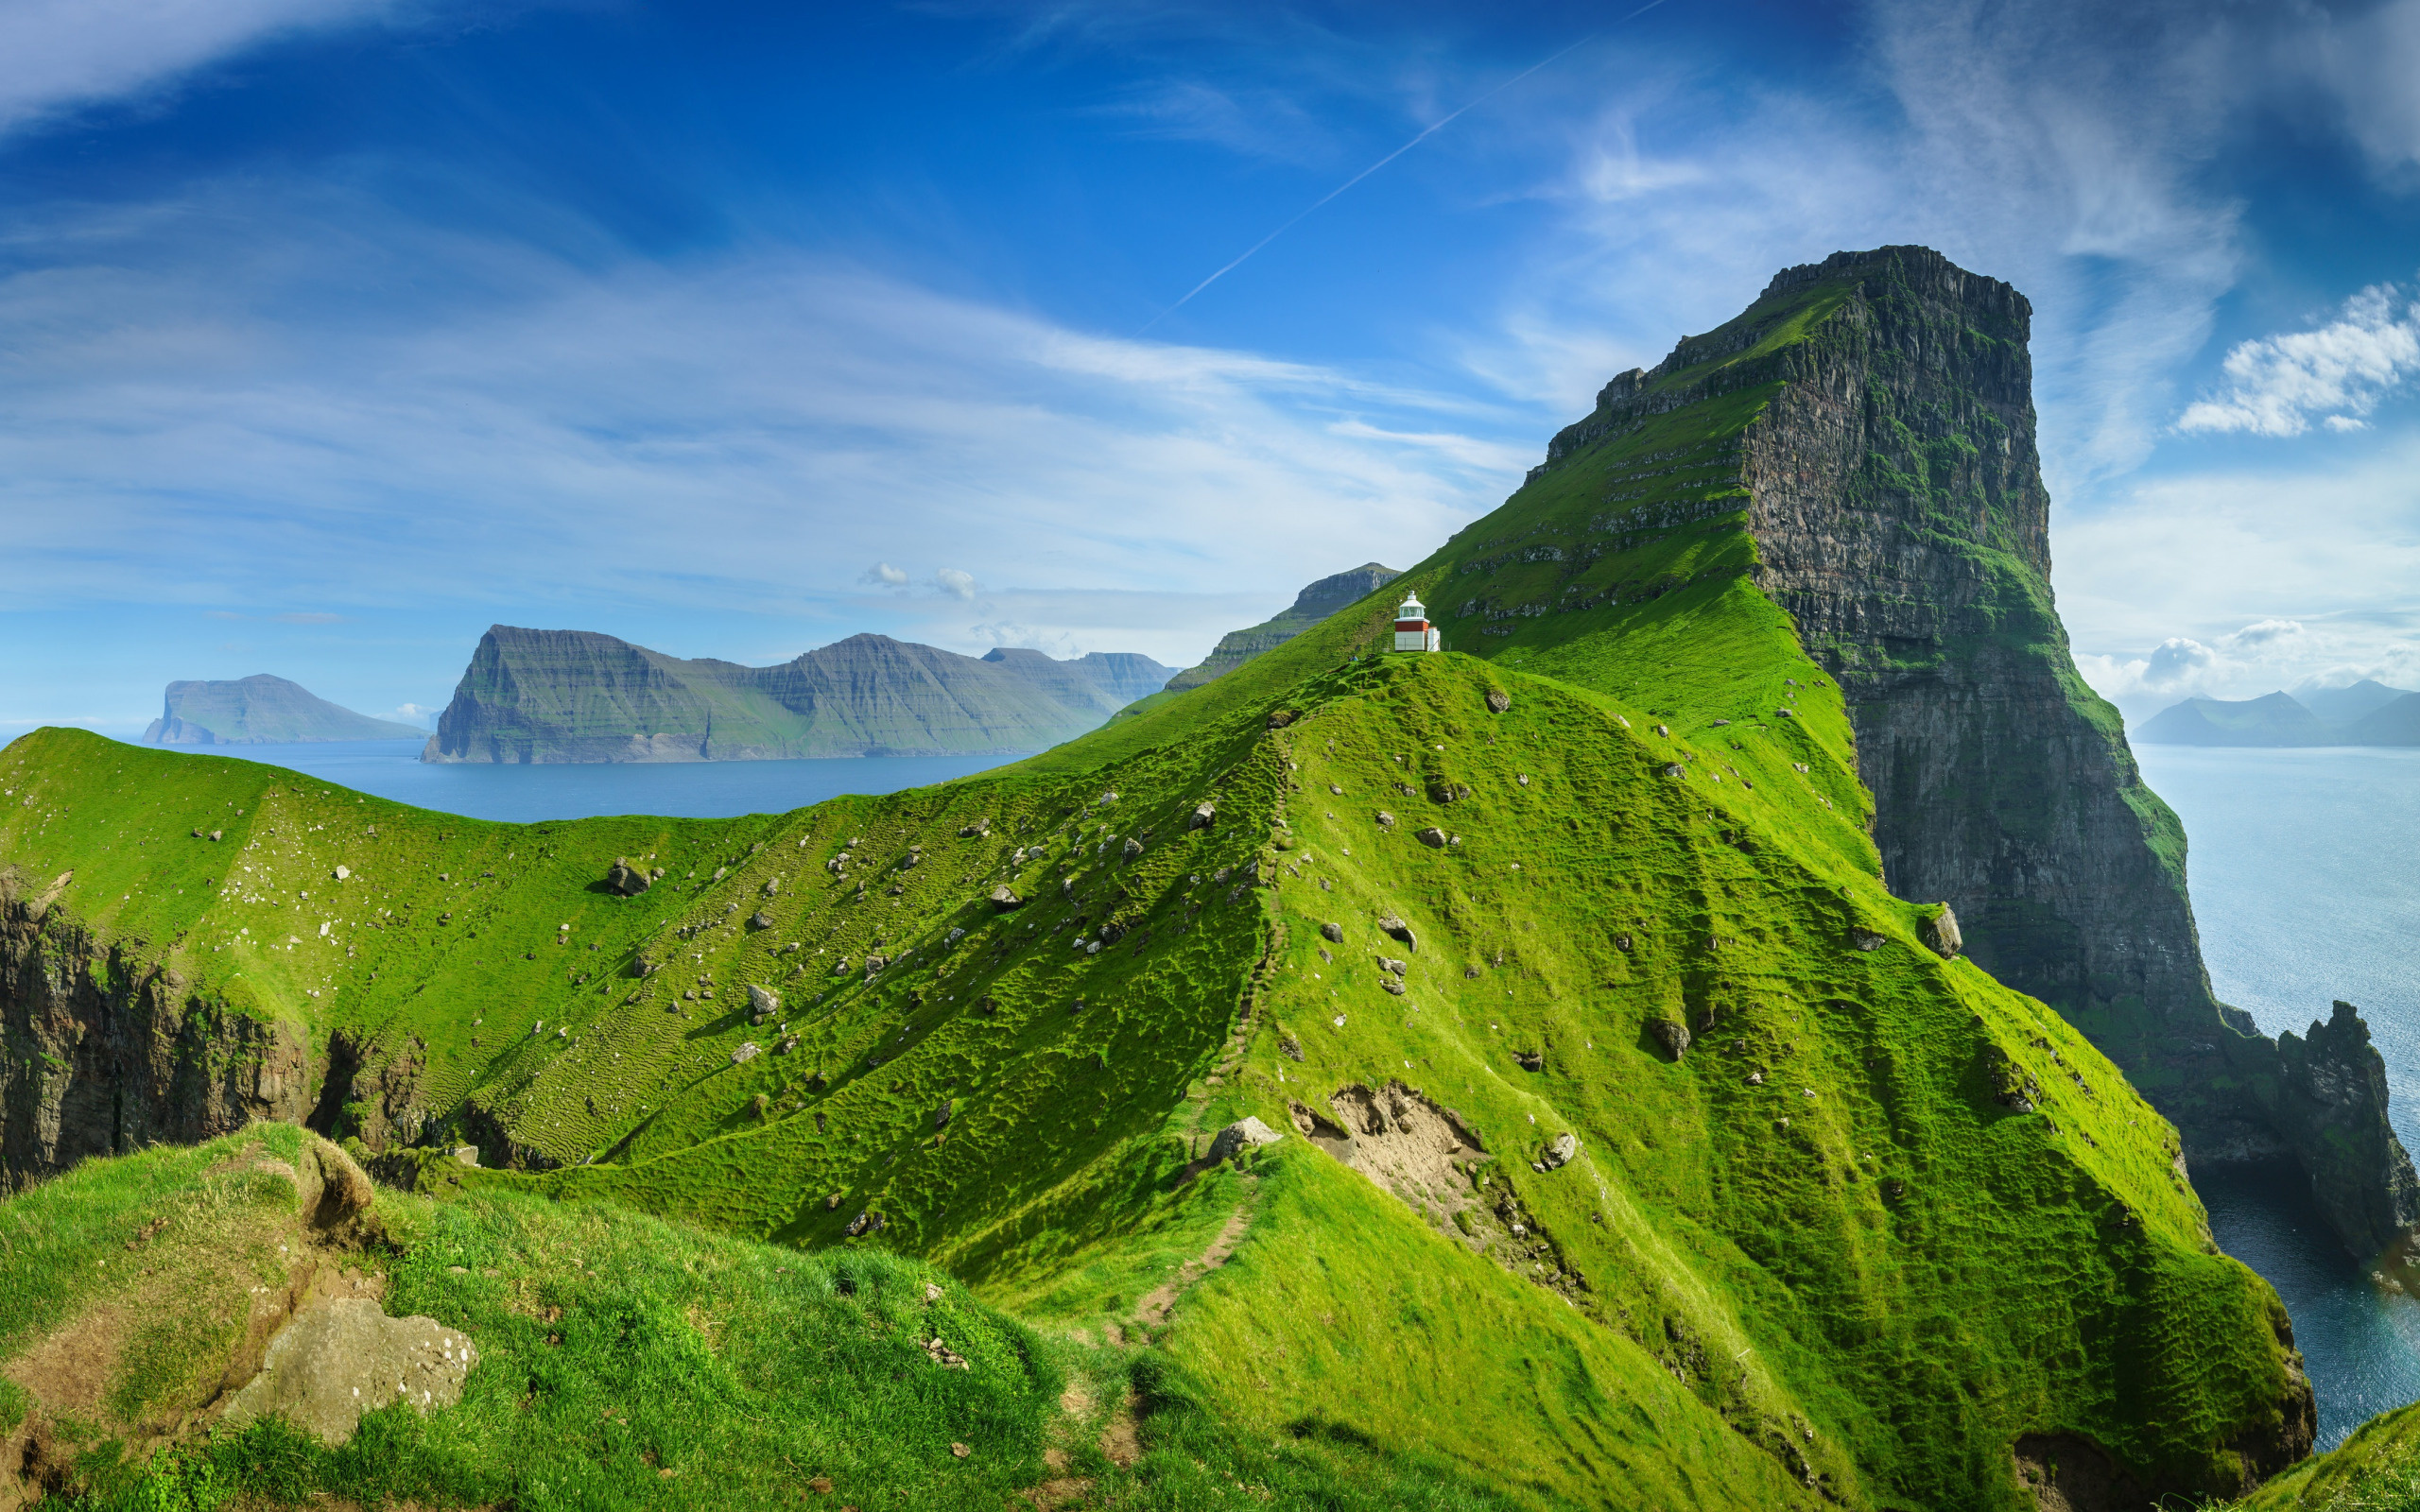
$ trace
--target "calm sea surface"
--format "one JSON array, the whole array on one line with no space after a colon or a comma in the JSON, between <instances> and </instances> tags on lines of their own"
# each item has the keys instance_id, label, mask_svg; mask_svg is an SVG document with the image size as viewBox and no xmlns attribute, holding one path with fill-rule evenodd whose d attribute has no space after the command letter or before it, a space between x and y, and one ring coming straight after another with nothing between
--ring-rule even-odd
<instances>
[{"instance_id":1,"label":"calm sea surface","mask_svg":"<svg viewBox=\"0 0 2420 1512\"><path fill-rule=\"evenodd\" d=\"M2420 750L2331 748L2275 750L2136 746L2146 778L2183 817L2189 843L2188 879L2205 959L2219 996L2250 1011L2265 1032L2304 1031L2340 997L2360 1005L2388 1071L2394 1124L2408 1148L2420 1149ZM2271 1280L2286 1302L2318 1394L2321 1448L2332 1447L2368 1416L2420 1400L2420 1300L2378 1296L2343 1254L2297 1184L2271 1174L2196 1169L2194 1177L2221 1246Z\"/></svg>"},{"instance_id":2,"label":"calm sea surface","mask_svg":"<svg viewBox=\"0 0 2420 1512\"><path fill-rule=\"evenodd\" d=\"M417 760L423 741L399 740L205 747L199 752L264 762L406 804L489 820L526 822L627 814L709 817L784 812L846 794L881 794L945 781L1013 761L1011 757L909 757L661 764L493 765L423 764Z\"/></svg>"}]
</instances>

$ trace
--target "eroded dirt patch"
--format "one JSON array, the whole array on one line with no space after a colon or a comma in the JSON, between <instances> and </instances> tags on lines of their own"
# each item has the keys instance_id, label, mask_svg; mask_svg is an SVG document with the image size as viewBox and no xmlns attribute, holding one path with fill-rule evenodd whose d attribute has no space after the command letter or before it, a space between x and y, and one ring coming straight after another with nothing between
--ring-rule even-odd
<instances>
[{"instance_id":1,"label":"eroded dirt patch","mask_svg":"<svg viewBox=\"0 0 2420 1512\"><path fill-rule=\"evenodd\" d=\"M1249 1229L1249 1207L1239 1205L1230 1215L1217 1236L1199 1257L1183 1263L1174 1275L1144 1297L1136 1308L1135 1320L1153 1330L1163 1324L1178 1298L1204 1275L1223 1264Z\"/></svg>"},{"instance_id":2,"label":"eroded dirt patch","mask_svg":"<svg viewBox=\"0 0 2420 1512\"><path fill-rule=\"evenodd\" d=\"M1297 1129L1313 1143L1389 1190L1441 1227L1449 1226L1456 1214L1478 1205L1473 1172L1489 1159L1482 1143L1454 1112L1397 1080L1376 1091L1356 1083L1340 1088L1327 1102L1339 1121L1333 1125L1298 1102L1289 1108Z\"/></svg>"}]
</instances>

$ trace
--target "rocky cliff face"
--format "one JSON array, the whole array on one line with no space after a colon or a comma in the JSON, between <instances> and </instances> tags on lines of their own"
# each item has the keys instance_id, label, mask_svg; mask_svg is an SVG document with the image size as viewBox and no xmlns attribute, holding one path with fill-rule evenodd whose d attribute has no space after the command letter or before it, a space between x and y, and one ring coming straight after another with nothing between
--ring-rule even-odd
<instances>
[{"instance_id":1,"label":"rocky cliff face","mask_svg":"<svg viewBox=\"0 0 2420 1512\"><path fill-rule=\"evenodd\" d=\"M2178 1126L2194 1160L2286 1153L2301 1162L2346 1245L2365 1257L2420 1215L2411 1163L2387 1125L2364 1029L2342 1008L2336 1028L2285 1053L2211 994L2186 887L2185 837L2175 816L2142 782L2117 713L2077 677L2049 589L2048 501L2039 474L2028 347L2031 306L2010 285L1965 272L1926 248L1897 248L1836 257L1779 274L1748 318L1681 346L1657 372L1626 374L1607 387L1596 414L1557 439L1559 448L1690 402L1773 386L1738 448L1761 589L1795 619L1803 644L1837 679L1851 706L1887 882L1903 898L1947 901L1963 924L1969 954L2003 981L2052 1005L2085 1031ZM1805 336L1677 389L1653 379L1764 344L1789 320L1806 321Z\"/></svg>"},{"instance_id":2,"label":"rocky cliff face","mask_svg":"<svg viewBox=\"0 0 2420 1512\"><path fill-rule=\"evenodd\" d=\"M1401 576L1400 571L1374 561L1315 581L1303 589L1292 605L1267 623L1227 633L1203 662L1166 680L1167 691L1181 692L1206 683L1290 639L1323 619Z\"/></svg>"},{"instance_id":3,"label":"rocky cliff face","mask_svg":"<svg viewBox=\"0 0 2420 1512\"><path fill-rule=\"evenodd\" d=\"M1028 649L1002 648L978 660L876 635L857 635L771 668L673 658L602 634L496 627L483 637L423 757L424 761L514 763L687 761L928 754L1007 754L1046 748L1098 726L1118 709L1160 686L1169 670L1132 653L1098 653L1061 662Z\"/></svg>"},{"instance_id":4,"label":"rocky cliff face","mask_svg":"<svg viewBox=\"0 0 2420 1512\"><path fill-rule=\"evenodd\" d=\"M0 1194L28 1185L91 1156L123 1153L151 1142L191 1143L238 1129L255 1118L299 1120L310 1109L313 1065L307 1045L294 1026L247 1014L218 996L196 995L173 970L97 945L89 934L52 906L62 883L40 885L8 869L0 872Z\"/></svg>"}]
</instances>

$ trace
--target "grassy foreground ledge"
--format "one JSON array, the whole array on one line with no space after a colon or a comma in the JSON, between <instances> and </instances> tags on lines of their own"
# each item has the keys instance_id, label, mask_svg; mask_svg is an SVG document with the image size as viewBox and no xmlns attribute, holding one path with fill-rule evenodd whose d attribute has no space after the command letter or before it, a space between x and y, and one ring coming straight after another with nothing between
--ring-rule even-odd
<instances>
[{"instance_id":1,"label":"grassy foreground ledge","mask_svg":"<svg viewBox=\"0 0 2420 1512\"><path fill-rule=\"evenodd\" d=\"M991 1509L1022 1502L1143 1508L1321 1506L1482 1509L1526 1505L1334 1435L1306 1432L1253 1443L1217 1422L1167 1362L1138 1352L1046 1339L978 1301L932 1266L877 1251L810 1254L699 1231L620 1209L497 1193L445 1202L382 1191L365 1231L336 1241L302 1221L291 1168L308 1136L290 1125L264 1125L205 1144L99 1160L0 1207L0 1437L19 1461L29 1452L66 1507L206 1512L218 1507L352 1504L547 1508L856 1506ZM273 1418L234 1430L216 1425L214 1402L257 1293L309 1287L312 1276L380 1288L389 1314L425 1314L473 1336L481 1353L458 1405L426 1414L397 1405L367 1413L351 1442L331 1450ZM28 1380L46 1392L71 1350L111 1335L125 1347L81 1413L51 1413L32 1442ZM925 1343L939 1336L966 1367L938 1365Z\"/></svg>"}]
</instances>

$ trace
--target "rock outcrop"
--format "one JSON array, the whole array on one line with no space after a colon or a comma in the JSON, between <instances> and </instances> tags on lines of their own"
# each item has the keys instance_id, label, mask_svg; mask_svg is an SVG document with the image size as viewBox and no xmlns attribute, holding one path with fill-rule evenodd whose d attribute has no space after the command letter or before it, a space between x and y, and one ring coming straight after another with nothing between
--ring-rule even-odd
<instances>
[{"instance_id":1,"label":"rock outcrop","mask_svg":"<svg viewBox=\"0 0 2420 1512\"><path fill-rule=\"evenodd\" d=\"M1157 689L1169 669L1135 653L1097 653L1062 662L1030 649L1000 648L977 659L873 634L856 635L770 668L677 659L601 634L494 626L484 636L423 755L423 761L517 764L659 762L941 754L1009 754L1044 749L1098 726L1123 706Z\"/></svg>"},{"instance_id":2,"label":"rock outcrop","mask_svg":"<svg viewBox=\"0 0 2420 1512\"><path fill-rule=\"evenodd\" d=\"M13 869L0 869L0 1194L24 1188L92 1156L126 1153L150 1143L193 1143L239 1129L256 1118L299 1121L312 1108L313 1057L297 1027L225 992L195 993L175 971L113 945L106 947Z\"/></svg>"}]
</instances>

